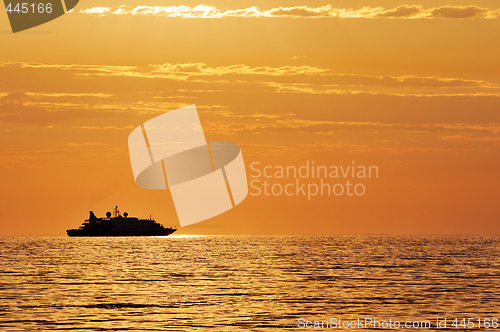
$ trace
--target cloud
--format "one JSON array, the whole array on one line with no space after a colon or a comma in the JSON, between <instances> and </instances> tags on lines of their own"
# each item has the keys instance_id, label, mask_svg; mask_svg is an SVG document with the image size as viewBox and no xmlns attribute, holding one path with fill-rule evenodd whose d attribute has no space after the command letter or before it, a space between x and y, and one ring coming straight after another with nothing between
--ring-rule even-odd
<instances>
[{"instance_id":1,"label":"cloud","mask_svg":"<svg viewBox=\"0 0 500 332\"><path fill-rule=\"evenodd\" d=\"M108 7L93 7L88 9L83 10L79 11L84 14L89 14L99 16L103 16L107 15L110 11L110 8Z\"/></svg>"},{"instance_id":2,"label":"cloud","mask_svg":"<svg viewBox=\"0 0 500 332\"><path fill-rule=\"evenodd\" d=\"M374 7L348 8L336 8L330 5L326 5L318 7L312 7L305 5L286 7L278 7L265 10L255 6L237 9L223 9L203 4L192 7L184 5L178 6L155 6L141 5L135 7L124 5L117 8L103 7L96 7L80 10L82 14L98 16L120 15L143 16L153 16L179 18L189 18L218 19L228 17L255 18L346 18L397 18L401 19L410 18L414 19L457 18L498 18L500 14L499 9L491 9L474 6L444 6L425 9L420 5L403 5L393 8Z\"/></svg>"},{"instance_id":3,"label":"cloud","mask_svg":"<svg viewBox=\"0 0 500 332\"><path fill-rule=\"evenodd\" d=\"M104 126L100 127L96 126L82 126L76 128L78 129L97 130L129 130L134 128L134 126L130 125L121 127L115 126Z\"/></svg>"},{"instance_id":4,"label":"cloud","mask_svg":"<svg viewBox=\"0 0 500 332\"><path fill-rule=\"evenodd\" d=\"M24 92L20 91L16 91L8 94L4 96L0 97L0 105L19 104L23 104L24 102L32 100L32 99L29 95Z\"/></svg>"},{"instance_id":5,"label":"cloud","mask_svg":"<svg viewBox=\"0 0 500 332\"><path fill-rule=\"evenodd\" d=\"M31 92L27 93L28 96L41 97L85 97L106 98L114 96L112 95L114 94L104 93L64 93L60 92L56 93L42 92Z\"/></svg>"},{"instance_id":6,"label":"cloud","mask_svg":"<svg viewBox=\"0 0 500 332\"><path fill-rule=\"evenodd\" d=\"M138 68L134 66L119 66L97 65L86 65L74 64L70 65L58 64L44 64L36 63L14 62L7 62L5 63L0 63L0 67L5 67L15 65L19 66L22 68L32 68L53 69L57 69L75 71L82 71L99 72L110 73L118 71L128 71Z\"/></svg>"},{"instance_id":7,"label":"cloud","mask_svg":"<svg viewBox=\"0 0 500 332\"><path fill-rule=\"evenodd\" d=\"M112 108L114 101L126 94L137 92L136 85L140 84L146 91L166 84L176 91L176 95L184 95L196 92L221 92L231 90L270 92L278 92L284 94L349 95L364 94L382 94L400 96L500 96L500 87L496 82L452 77L403 75L399 76L348 74L339 74L328 68L306 65L260 66L251 66L244 64L237 64L221 66L211 66L205 63L174 63L152 64L145 66L71 65L26 63L0 63L0 77L15 77L8 84L14 89L28 91L24 97L33 98L32 102L23 99L23 105L44 106L42 99L50 99L50 104L45 105L55 111L69 107L80 108L80 100L95 101L100 110ZM160 99L172 106L177 103L165 100L165 96L156 94L140 103L131 103L120 105L121 109L135 109L147 112L153 112ZM43 77L44 81L37 87L30 85L33 77ZM79 89L66 90L67 86L64 82L71 82L70 87L78 83ZM16 97L3 95L0 99L0 106L5 98L11 99ZM48 86L53 91L42 91L41 86ZM120 89L116 88L116 80L120 80Z\"/></svg>"},{"instance_id":8,"label":"cloud","mask_svg":"<svg viewBox=\"0 0 500 332\"><path fill-rule=\"evenodd\" d=\"M5 121L33 123L46 123L51 115L39 107L33 105L33 98L24 92L17 91L8 94L0 98L0 120Z\"/></svg>"},{"instance_id":9,"label":"cloud","mask_svg":"<svg viewBox=\"0 0 500 332\"><path fill-rule=\"evenodd\" d=\"M70 73L74 76L92 77L97 76L161 79L184 80L200 78L204 79L222 77L264 82L262 77L266 75L268 80L290 83L315 83L350 86L382 86L393 87L397 86L420 87L482 87L497 88L495 84L486 81L432 76L416 76L412 75L392 76L384 76L349 74L337 74L326 68L305 65L297 66L251 66L243 64L238 64L223 66L210 66L204 63L174 63L152 64L146 67L128 66L80 65L52 65L32 63L13 63L0 63L0 68L9 69L57 70ZM107 93L65 93L45 93L46 96L108 98L114 95ZM30 96L40 96L40 93L29 93Z\"/></svg>"},{"instance_id":10,"label":"cloud","mask_svg":"<svg viewBox=\"0 0 500 332\"><path fill-rule=\"evenodd\" d=\"M423 123L419 124L415 123L391 122L363 121L335 121L321 120L301 119L291 114L287 114L276 118L268 118L264 121L229 123L227 121L217 122L209 122L203 127L209 132L223 133L230 135L252 132L257 133L263 133L291 131L299 133L311 133L325 135L333 135L339 130L359 130L363 131L372 130L398 130L410 133L453 132L464 132L474 134L497 136L500 132L500 125L496 124L479 124L457 123Z\"/></svg>"},{"instance_id":11,"label":"cloud","mask_svg":"<svg viewBox=\"0 0 500 332\"><path fill-rule=\"evenodd\" d=\"M439 137L441 140L455 142L494 142L492 143L499 142L500 144L500 136L481 136L473 135L475 136L469 135L450 135L446 136L447 135Z\"/></svg>"},{"instance_id":12,"label":"cloud","mask_svg":"<svg viewBox=\"0 0 500 332\"><path fill-rule=\"evenodd\" d=\"M105 146L108 144L102 143L93 143L85 142L81 143L71 142L69 143L65 143L64 146L75 147L92 147Z\"/></svg>"},{"instance_id":13,"label":"cloud","mask_svg":"<svg viewBox=\"0 0 500 332\"><path fill-rule=\"evenodd\" d=\"M45 142L53 141L53 137L69 137L78 141L79 134L83 144L104 142L111 147L124 143L129 131L152 116L193 103L198 104L205 131L217 141L220 135L239 135L243 144L250 142L260 144L272 137L280 145L299 141L315 148L328 150L328 146L313 146L319 140L330 140L336 144L335 149L380 149L384 151L389 146L395 151L408 148L417 149L448 149L454 147L473 149L492 149L500 132L500 116L497 111L500 95L499 83L468 78L431 76L339 74L327 67L299 65L257 66L242 63L216 66L201 62L189 63L166 63L137 66L66 65L31 63L0 63L0 86L8 86L11 91L0 91L0 121L5 128L0 134L9 138L4 141L15 142L27 132L38 131ZM62 147L74 154L73 145Z\"/></svg>"},{"instance_id":14,"label":"cloud","mask_svg":"<svg viewBox=\"0 0 500 332\"><path fill-rule=\"evenodd\" d=\"M442 7L436 8L431 11L431 15L434 17L447 18L466 18L481 17L485 17L489 14L489 10L484 8L480 8L475 6L468 6L464 7L456 6L444 6Z\"/></svg>"},{"instance_id":15,"label":"cloud","mask_svg":"<svg viewBox=\"0 0 500 332\"><path fill-rule=\"evenodd\" d=\"M329 5L321 7L309 7L305 6L287 7L280 7L269 10L263 13L266 17L316 17L314 18L321 17L327 17L331 16L332 12L332 7Z\"/></svg>"},{"instance_id":16,"label":"cloud","mask_svg":"<svg viewBox=\"0 0 500 332\"><path fill-rule=\"evenodd\" d=\"M312 66L293 66L271 67L267 66L251 67L247 65L241 64L226 66L210 67L203 63L196 63L174 64L166 63L159 65L151 65L153 69L153 73L183 74L188 76L201 75L217 75L217 76L229 74L248 75L257 75L280 76L298 75L302 74L307 75L312 75L326 73L328 70Z\"/></svg>"},{"instance_id":17,"label":"cloud","mask_svg":"<svg viewBox=\"0 0 500 332\"><path fill-rule=\"evenodd\" d=\"M423 10L421 6L415 5L409 6L411 5L403 5L392 9L386 10L378 14L377 17L403 18L409 17L413 17L417 16L423 12Z\"/></svg>"},{"instance_id":18,"label":"cloud","mask_svg":"<svg viewBox=\"0 0 500 332\"><path fill-rule=\"evenodd\" d=\"M430 76L425 77L412 75L394 76L385 76L346 74L337 74L326 68L305 65L299 66L282 66L278 67L264 66L258 66L254 67L243 64L238 64L212 67L204 63L165 63L163 64L153 64L146 68L141 68L129 66L107 66L75 67L75 74L81 76L112 76L153 79L169 79L173 80L222 83L224 81L214 81L218 78L223 78L227 82L237 80L241 82L257 82L262 85L276 87L283 91L299 91L306 92L313 87L336 87L336 93L345 93L338 86L348 87L363 86L371 87L378 86L384 87L443 88L483 88L498 91L499 87L488 81ZM320 93L328 92L324 88ZM310 93L315 93L311 89Z\"/></svg>"}]
</instances>

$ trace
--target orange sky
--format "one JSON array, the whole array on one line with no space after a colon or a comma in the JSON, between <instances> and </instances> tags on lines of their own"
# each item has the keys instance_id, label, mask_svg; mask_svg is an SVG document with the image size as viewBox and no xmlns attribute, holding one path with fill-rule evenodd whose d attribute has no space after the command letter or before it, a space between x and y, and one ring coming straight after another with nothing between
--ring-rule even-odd
<instances>
[{"instance_id":1,"label":"orange sky","mask_svg":"<svg viewBox=\"0 0 500 332\"><path fill-rule=\"evenodd\" d=\"M196 103L207 140L235 142L241 146L247 167L256 160L265 165L303 165L308 159L326 165L362 164L379 166L379 179L367 181L364 197L323 197L309 201L301 197L249 197L238 207L216 218L179 230L181 234L499 234L500 104L500 34L500 7L496 1L341 1L332 3L316 1L214 1L197 8L203 2L107 1L104 10L100 1L83 1L70 14L28 31L12 34L4 11L0 15L0 159L1 184L0 235L62 235L68 227L77 227L93 209L99 217L116 205L133 216L153 216L165 225L176 225L175 213L167 192L141 189L134 184L128 156L127 137L133 128L158 114Z\"/></svg>"}]
</instances>

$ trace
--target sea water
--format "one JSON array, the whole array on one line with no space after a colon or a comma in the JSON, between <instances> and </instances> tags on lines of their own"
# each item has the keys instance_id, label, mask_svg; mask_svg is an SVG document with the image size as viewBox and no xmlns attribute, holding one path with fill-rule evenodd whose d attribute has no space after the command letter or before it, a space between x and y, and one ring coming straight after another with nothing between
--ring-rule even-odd
<instances>
[{"instance_id":1,"label":"sea water","mask_svg":"<svg viewBox=\"0 0 500 332\"><path fill-rule=\"evenodd\" d=\"M455 329L450 325L454 319L472 318L476 321L473 329L479 330L477 319L500 318L500 237L488 236L192 236L110 238L28 237L0 237L0 331L66 330L87 331L169 331L303 330L305 323L345 321L369 318L387 322L432 321L434 331L436 319L447 319L448 328Z\"/></svg>"}]
</instances>

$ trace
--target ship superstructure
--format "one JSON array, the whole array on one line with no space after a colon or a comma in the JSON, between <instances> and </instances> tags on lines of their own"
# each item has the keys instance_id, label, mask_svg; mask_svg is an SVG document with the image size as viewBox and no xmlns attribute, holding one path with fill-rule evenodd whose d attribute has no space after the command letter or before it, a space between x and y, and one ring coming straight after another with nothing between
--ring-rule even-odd
<instances>
[{"instance_id":1,"label":"ship superstructure","mask_svg":"<svg viewBox=\"0 0 500 332\"><path fill-rule=\"evenodd\" d=\"M90 217L77 229L68 229L67 232L68 236L167 236L175 232L178 229L170 227L167 228L156 222L154 218L145 219L141 219L134 217L129 217L127 212L123 213L123 217L120 213L117 205L112 213L107 211L105 219L96 217L93 211L90 211Z\"/></svg>"}]
</instances>

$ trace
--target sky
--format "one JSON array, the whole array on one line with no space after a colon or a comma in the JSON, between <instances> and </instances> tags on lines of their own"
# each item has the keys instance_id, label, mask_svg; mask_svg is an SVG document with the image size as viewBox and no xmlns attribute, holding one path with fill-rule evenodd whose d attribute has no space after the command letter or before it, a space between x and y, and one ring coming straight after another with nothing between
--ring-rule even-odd
<instances>
[{"instance_id":1,"label":"sky","mask_svg":"<svg viewBox=\"0 0 500 332\"><path fill-rule=\"evenodd\" d=\"M304 165L308 160L320 165L377 165L379 178L363 180L367 192L361 197L331 197L248 196L239 206L217 217L179 230L177 234L499 234L500 102L500 6L496 0L463 1L459 0L415 1L367 0L317 1L168 1L81 1L73 11L37 28L12 34L5 11L0 11L0 180L0 235L64 235L66 229L78 227L92 209L100 217L118 205L122 211L141 218L151 215L164 225L178 225L169 192L142 189L135 185L128 154L127 139L133 128L162 113L195 103L208 141L230 141L241 146L248 174L252 161L265 165Z\"/></svg>"}]
</instances>

